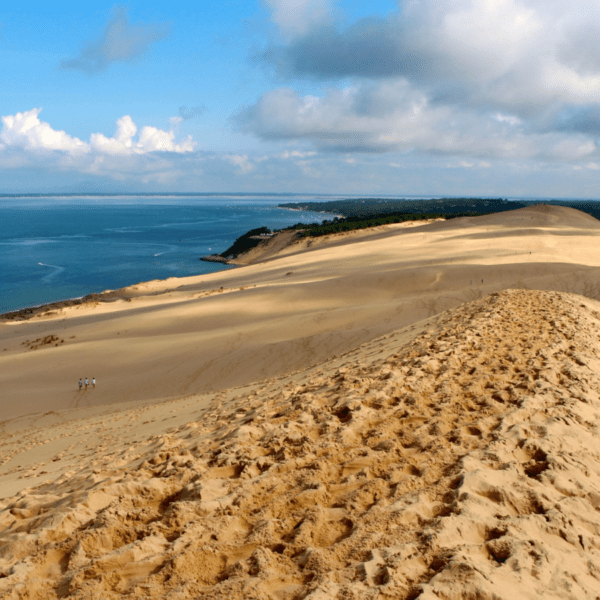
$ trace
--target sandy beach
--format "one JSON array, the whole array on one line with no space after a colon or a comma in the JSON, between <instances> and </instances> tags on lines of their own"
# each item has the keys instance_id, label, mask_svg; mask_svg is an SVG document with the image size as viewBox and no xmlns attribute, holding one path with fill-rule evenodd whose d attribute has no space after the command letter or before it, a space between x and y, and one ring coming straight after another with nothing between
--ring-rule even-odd
<instances>
[{"instance_id":1,"label":"sandy beach","mask_svg":"<svg viewBox=\"0 0 600 600\"><path fill-rule=\"evenodd\" d=\"M599 598L600 589L600 221L575 209L541 205L499 214L419 224L396 224L258 249L239 261L242 267L202 276L142 283L70 306L65 303L0 322L0 597L9 599L218 598L293 599L433 599ZM78 380L98 381L80 391Z\"/></svg>"}]
</instances>

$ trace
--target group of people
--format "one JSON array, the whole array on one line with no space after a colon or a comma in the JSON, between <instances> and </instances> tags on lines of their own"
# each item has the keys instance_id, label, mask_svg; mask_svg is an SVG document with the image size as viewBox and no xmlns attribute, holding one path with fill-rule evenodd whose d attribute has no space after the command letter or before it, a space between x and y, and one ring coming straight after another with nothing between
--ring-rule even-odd
<instances>
[{"instance_id":1,"label":"group of people","mask_svg":"<svg viewBox=\"0 0 600 600\"><path fill-rule=\"evenodd\" d=\"M81 392L83 385L83 381L81 378L79 381L79 389ZM89 381L87 377L85 379L85 387L87 390L89 383ZM94 387L95 389L96 382L95 378L92 378L92 383L91 381L92 387Z\"/></svg>"}]
</instances>

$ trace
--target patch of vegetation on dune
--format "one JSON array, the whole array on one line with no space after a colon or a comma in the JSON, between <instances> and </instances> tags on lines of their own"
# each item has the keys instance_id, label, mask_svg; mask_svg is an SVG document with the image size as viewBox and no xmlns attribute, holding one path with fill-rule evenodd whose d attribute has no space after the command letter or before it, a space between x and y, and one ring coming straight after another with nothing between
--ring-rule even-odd
<instances>
[{"instance_id":1,"label":"patch of vegetation on dune","mask_svg":"<svg viewBox=\"0 0 600 600\"><path fill-rule=\"evenodd\" d=\"M496 199L474 198L445 198L422 200L396 199L366 198L362 199L348 199L323 202L293 203L280 204L279 207L332 213L348 218L353 217L360 217L364 218L389 214L397 215L406 213L415 214L439 214L443 215L461 213L486 213L517 209L524 207L524 203L504 200L500 198Z\"/></svg>"},{"instance_id":2,"label":"patch of vegetation on dune","mask_svg":"<svg viewBox=\"0 0 600 600\"><path fill-rule=\"evenodd\" d=\"M257 246L261 241L260 236L263 235L270 234L271 230L264 226L250 230L236 239L234 243L226 250L220 254L221 257L229 259L235 258L240 254L244 253Z\"/></svg>"},{"instance_id":3,"label":"patch of vegetation on dune","mask_svg":"<svg viewBox=\"0 0 600 600\"><path fill-rule=\"evenodd\" d=\"M298 237L317 237L325 235L345 232L360 229L364 229L388 224L405 222L410 221L431 220L441 218L446 219L469 216L478 216L487 213L477 212L462 212L449 215L438 213L426 213L416 214L410 213L388 214L373 215L368 217L350 217L346 218L338 217L318 223L307 224L301 223L285 228L288 230L298 230Z\"/></svg>"}]
</instances>

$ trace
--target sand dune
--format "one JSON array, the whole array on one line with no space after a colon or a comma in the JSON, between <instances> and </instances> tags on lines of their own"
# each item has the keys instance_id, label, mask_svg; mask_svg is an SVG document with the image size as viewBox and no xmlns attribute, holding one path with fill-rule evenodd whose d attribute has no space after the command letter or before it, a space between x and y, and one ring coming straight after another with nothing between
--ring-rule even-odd
<instances>
[{"instance_id":1,"label":"sand dune","mask_svg":"<svg viewBox=\"0 0 600 600\"><path fill-rule=\"evenodd\" d=\"M277 259L208 276L142 284L119 292L116 302L60 308L52 315L0 325L1 446L0 463L0 598L198 598L339 599L368 598L431 599L598 598L600 591L600 339L598 222L574 210L554 207L535 207L498 215L434 223L410 229L395 226L288 246ZM77 392L77 379L85 375L98 377L97 389Z\"/></svg>"},{"instance_id":2,"label":"sand dune","mask_svg":"<svg viewBox=\"0 0 600 600\"><path fill-rule=\"evenodd\" d=\"M283 250L279 259L209 275L139 284L113 294L112 302L65 307L26 321L0 323L0 387L3 395L0 420L52 409L69 409L216 391L306 368L377 337L486 294L506 288L526 288L565 291L600 297L599 222L577 210L559 207L534 207L497 215L447 221L409 228L399 224L340 236L302 241ZM78 394L76 381L85 376L97 378L100 384L93 393ZM50 334L59 338L58 342L39 345ZM531 234L507 236L526 227Z\"/></svg>"}]
</instances>

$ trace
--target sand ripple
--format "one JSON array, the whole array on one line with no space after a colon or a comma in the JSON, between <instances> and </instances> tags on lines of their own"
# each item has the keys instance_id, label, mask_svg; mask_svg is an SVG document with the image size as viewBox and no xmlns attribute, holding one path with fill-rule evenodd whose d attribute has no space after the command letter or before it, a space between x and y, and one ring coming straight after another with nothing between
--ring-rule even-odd
<instances>
[{"instance_id":1,"label":"sand ripple","mask_svg":"<svg viewBox=\"0 0 600 600\"><path fill-rule=\"evenodd\" d=\"M429 329L406 346L397 332L378 339L285 385L275 379L226 403L220 396L196 420L128 448L100 450L92 462L51 482L0 503L0 595L5 599L45 598L136 598L375 599L432 599L598 598L600 587L600 356L600 315L597 303L571 294L508 289L432 318Z\"/></svg>"}]
</instances>

